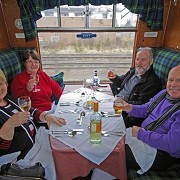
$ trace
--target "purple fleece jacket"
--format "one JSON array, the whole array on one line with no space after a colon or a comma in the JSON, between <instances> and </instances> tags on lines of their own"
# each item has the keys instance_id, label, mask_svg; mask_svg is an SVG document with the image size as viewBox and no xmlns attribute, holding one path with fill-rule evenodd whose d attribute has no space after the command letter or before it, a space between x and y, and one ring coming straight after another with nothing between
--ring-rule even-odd
<instances>
[{"instance_id":1,"label":"purple fleece jacket","mask_svg":"<svg viewBox=\"0 0 180 180\"><path fill-rule=\"evenodd\" d=\"M136 117L142 118L146 118L142 124L141 127L138 132L137 138L145 143L146 143L152 147L164 151L168 153L173 157L178 158L180 158L180 110L177 111L167 120L159 127L153 131L145 130L144 128L150 123L154 121L160 116L170 109L173 105L172 103L171 103L165 98L161 101L151 113L147 116L147 109L149 104L155 100L158 96L166 91L167 90L162 90L147 103L142 105L133 105L133 109L129 114Z\"/></svg>"}]
</instances>

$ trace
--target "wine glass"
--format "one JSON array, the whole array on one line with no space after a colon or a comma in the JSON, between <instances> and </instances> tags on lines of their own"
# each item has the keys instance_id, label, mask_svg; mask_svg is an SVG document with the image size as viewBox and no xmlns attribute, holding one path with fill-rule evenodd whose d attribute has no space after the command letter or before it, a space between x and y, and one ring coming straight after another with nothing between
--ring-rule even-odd
<instances>
[{"instance_id":1,"label":"wine glass","mask_svg":"<svg viewBox=\"0 0 180 180\"><path fill-rule=\"evenodd\" d=\"M18 104L20 108L23 112L29 111L29 110L31 106L31 100L29 96L22 96L18 98Z\"/></svg>"},{"instance_id":2,"label":"wine glass","mask_svg":"<svg viewBox=\"0 0 180 180\"><path fill-rule=\"evenodd\" d=\"M84 78L83 82L83 86L85 90L85 95L93 94L92 93L92 87L91 89L93 82L93 80L92 79L88 79ZM90 88L90 89L89 90L89 88Z\"/></svg>"},{"instance_id":3,"label":"wine glass","mask_svg":"<svg viewBox=\"0 0 180 180\"><path fill-rule=\"evenodd\" d=\"M20 108L23 112L26 112L30 110L31 106L31 100L29 96L22 96L18 98L18 104ZM29 120L32 120L34 118L30 117Z\"/></svg>"},{"instance_id":4,"label":"wine glass","mask_svg":"<svg viewBox=\"0 0 180 180\"><path fill-rule=\"evenodd\" d=\"M36 80L35 83L33 92L37 92L41 90L39 89L37 89L37 85L39 81L39 75L38 74L34 75L31 74L30 77L30 79L32 79Z\"/></svg>"}]
</instances>

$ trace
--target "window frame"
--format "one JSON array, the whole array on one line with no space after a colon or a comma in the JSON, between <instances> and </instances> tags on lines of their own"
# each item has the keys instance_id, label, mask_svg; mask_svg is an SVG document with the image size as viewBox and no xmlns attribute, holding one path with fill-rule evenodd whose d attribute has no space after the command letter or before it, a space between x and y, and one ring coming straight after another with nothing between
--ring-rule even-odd
<instances>
[{"instance_id":1,"label":"window frame","mask_svg":"<svg viewBox=\"0 0 180 180\"><path fill-rule=\"evenodd\" d=\"M90 15L89 17L90 10L89 12L90 6L90 4L86 5L84 5L85 22L85 26L83 27L62 27L61 24L61 14L60 7L62 6L57 7L57 13L58 27L37 27L37 32L137 32L138 16L137 14L137 19L136 26L134 27L115 27L116 13L116 6L117 5L113 4L113 12L112 23L112 27L89 27L89 23Z\"/></svg>"}]
</instances>

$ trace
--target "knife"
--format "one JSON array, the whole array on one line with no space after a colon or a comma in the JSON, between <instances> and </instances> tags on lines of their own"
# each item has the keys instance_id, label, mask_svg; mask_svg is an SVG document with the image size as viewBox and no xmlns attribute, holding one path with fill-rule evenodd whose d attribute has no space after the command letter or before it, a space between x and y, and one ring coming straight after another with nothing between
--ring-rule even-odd
<instances>
[{"instance_id":1,"label":"knife","mask_svg":"<svg viewBox=\"0 0 180 180\"><path fill-rule=\"evenodd\" d=\"M121 114L108 114L110 115L106 114L103 114L102 117L121 117Z\"/></svg>"},{"instance_id":2,"label":"knife","mask_svg":"<svg viewBox=\"0 0 180 180\"><path fill-rule=\"evenodd\" d=\"M58 132L52 132L53 135L60 134L69 134L68 131L62 131ZM77 132L76 130L76 134L82 135L84 133L82 132Z\"/></svg>"},{"instance_id":3,"label":"knife","mask_svg":"<svg viewBox=\"0 0 180 180\"><path fill-rule=\"evenodd\" d=\"M59 103L59 106L70 106L70 103Z\"/></svg>"},{"instance_id":4,"label":"knife","mask_svg":"<svg viewBox=\"0 0 180 180\"><path fill-rule=\"evenodd\" d=\"M124 135L126 133L122 131L102 131L103 134L107 134L106 133L111 135L115 134L113 135Z\"/></svg>"},{"instance_id":5,"label":"knife","mask_svg":"<svg viewBox=\"0 0 180 180\"><path fill-rule=\"evenodd\" d=\"M73 131L80 132L84 132L84 129L70 129L68 130L52 130L52 134L54 132L64 132Z\"/></svg>"}]
</instances>

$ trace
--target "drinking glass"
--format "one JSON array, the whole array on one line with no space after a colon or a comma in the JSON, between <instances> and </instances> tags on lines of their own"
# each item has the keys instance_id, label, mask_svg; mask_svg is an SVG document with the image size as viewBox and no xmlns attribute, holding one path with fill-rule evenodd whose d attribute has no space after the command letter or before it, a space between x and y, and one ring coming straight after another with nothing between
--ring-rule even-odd
<instances>
[{"instance_id":1,"label":"drinking glass","mask_svg":"<svg viewBox=\"0 0 180 180\"><path fill-rule=\"evenodd\" d=\"M18 104L20 108L23 112L29 111L31 107L31 100L29 96L22 96L18 98ZM27 120L31 120L34 118L31 117Z\"/></svg>"},{"instance_id":2,"label":"drinking glass","mask_svg":"<svg viewBox=\"0 0 180 180\"><path fill-rule=\"evenodd\" d=\"M86 103L86 108L89 109L93 109L94 102L93 101L93 97L91 96L87 96Z\"/></svg>"},{"instance_id":3,"label":"drinking glass","mask_svg":"<svg viewBox=\"0 0 180 180\"><path fill-rule=\"evenodd\" d=\"M114 110L116 115L121 115L122 113L122 108L124 96L119 94L118 94L116 95L115 96L115 97L113 105Z\"/></svg>"},{"instance_id":4,"label":"drinking glass","mask_svg":"<svg viewBox=\"0 0 180 180\"><path fill-rule=\"evenodd\" d=\"M83 82L83 86L85 90L85 95L89 95L92 94L92 87L91 89L93 82L93 80L92 79L88 79L84 78Z\"/></svg>"},{"instance_id":5,"label":"drinking glass","mask_svg":"<svg viewBox=\"0 0 180 180\"><path fill-rule=\"evenodd\" d=\"M23 112L29 111L29 110L31 107L31 100L29 96L21 96L23 97L19 97L18 100L18 104L20 108Z\"/></svg>"},{"instance_id":6,"label":"drinking glass","mask_svg":"<svg viewBox=\"0 0 180 180\"><path fill-rule=\"evenodd\" d=\"M37 89L37 85L39 81L39 75L38 74L34 75L31 74L30 77L30 79L32 79L36 80L36 83L35 83L33 92L37 92L41 90L39 89Z\"/></svg>"}]
</instances>

